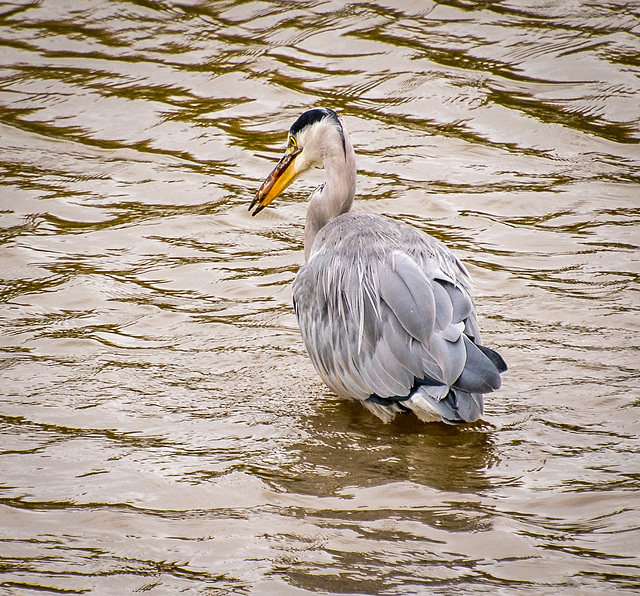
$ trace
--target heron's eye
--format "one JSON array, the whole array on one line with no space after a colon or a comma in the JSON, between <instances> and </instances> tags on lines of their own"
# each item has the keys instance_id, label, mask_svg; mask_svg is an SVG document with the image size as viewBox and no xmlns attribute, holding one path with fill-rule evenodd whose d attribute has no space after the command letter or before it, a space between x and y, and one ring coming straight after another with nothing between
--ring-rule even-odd
<instances>
[{"instance_id":1,"label":"heron's eye","mask_svg":"<svg viewBox=\"0 0 640 596\"><path fill-rule=\"evenodd\" d=\"M289 136L288 146L289 150L295 150L298 148L296 140L292 135L290 138Z\"/></svg>"}]
</instances>

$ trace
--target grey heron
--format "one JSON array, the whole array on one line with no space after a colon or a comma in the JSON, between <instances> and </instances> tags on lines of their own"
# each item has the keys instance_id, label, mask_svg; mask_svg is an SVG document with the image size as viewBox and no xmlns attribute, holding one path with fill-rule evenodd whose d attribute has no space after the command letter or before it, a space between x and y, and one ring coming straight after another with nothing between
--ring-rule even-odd
<instances>
[{"instance_id":1,"label":"grey heron","mask_svg":"<svg viewBox=\"0 0 640 596\"><path fill-rule=\"evenodd\" d=\"M483 415L483 394L499 389L501 382L500 374L508 368L499 354L481 344L469 273L456 256L439 241L409 225L380 215L350 213L356 187L355 155L346 126L332 109L317 108L304 112L289 129L286 152L259 189L249 208L255 216L304 172L315 167L325 169L326 182L315 189L308 199L304 240L305 262L293 281L294 307L307 353L324 383L337 395L359 401L385 423L398 413L412 411L422 420L452 423L473 422Z\"/></svg>"}]
</instances>

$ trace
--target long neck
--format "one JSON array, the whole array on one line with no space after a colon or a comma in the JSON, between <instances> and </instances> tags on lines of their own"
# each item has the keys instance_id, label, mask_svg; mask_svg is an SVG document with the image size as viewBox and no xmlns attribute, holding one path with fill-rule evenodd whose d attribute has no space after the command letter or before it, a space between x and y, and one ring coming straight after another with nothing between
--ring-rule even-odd
<instances>
[{"instance_id":1,"label":"long neck","mask_svg":"<svg viewBox=\"0 0 640 596\"><path fill-rule=\"evenodd\" d=\"M310 197L307 209L304 244L305 252L305 260L309 259L313 243L318 232L332 219L350 210L355 195L356 185L356 171L355 154L350 140L345 129L345 152L340 145L339 152L326 153L323 161L326 174L326 185L315 190Z\"/></svg>"}]
</instances>

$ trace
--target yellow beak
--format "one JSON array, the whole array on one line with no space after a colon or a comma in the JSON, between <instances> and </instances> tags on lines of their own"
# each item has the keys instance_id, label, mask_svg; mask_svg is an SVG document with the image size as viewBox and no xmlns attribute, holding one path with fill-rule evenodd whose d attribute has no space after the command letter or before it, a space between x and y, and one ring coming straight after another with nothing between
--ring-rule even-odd
<instances>
[{"instance_id":1,"label":"yellow beak","mask_svg":"<svg viewBox=\"0 0 640 596\"><path fill-rule=\"evenodd\" d=\"M299 175L295 167L295 159L302 149L297 149L290 148L281 159L259 188L252 202L249 207L250 212L253 208L252 216L254 216L267 206L285 190Z\"/></svg>"}]
</instances>

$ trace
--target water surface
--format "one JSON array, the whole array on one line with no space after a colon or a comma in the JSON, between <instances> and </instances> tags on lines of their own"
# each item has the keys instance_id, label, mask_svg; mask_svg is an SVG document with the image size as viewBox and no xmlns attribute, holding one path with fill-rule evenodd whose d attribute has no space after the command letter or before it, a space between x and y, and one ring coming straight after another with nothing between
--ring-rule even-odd
<instances>
[{"instance_id":1,"label":"water surface","mask_svg":"<svg viewBox=\"0 0 640 596\"><path fill-rule=\"evenodd\" d=\"M625 594L640 590L639 320L640 226L640 13L634 2L370 2L366 3L40 0L0 6L0 386L0 591L4 594L533 594ZM499 350L510 364L502 390L488 397L484 421L458 429L402 417L388 425L325 390L305 354L291 307L290 283L303 260L304 199L323 176L310 175L255 219L246 211L253 194L283 150L288 127L302 111L318 104L339 110L351 132L359 166L357 209L402 219L448 243L473 274L485 343Z\"/></svg>"}]
</instances>

